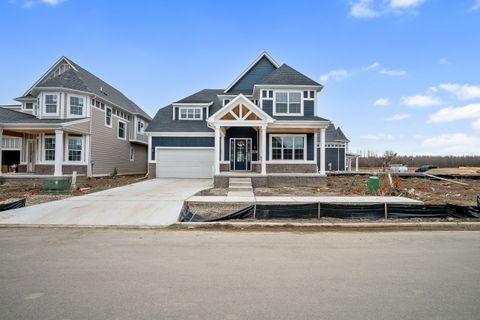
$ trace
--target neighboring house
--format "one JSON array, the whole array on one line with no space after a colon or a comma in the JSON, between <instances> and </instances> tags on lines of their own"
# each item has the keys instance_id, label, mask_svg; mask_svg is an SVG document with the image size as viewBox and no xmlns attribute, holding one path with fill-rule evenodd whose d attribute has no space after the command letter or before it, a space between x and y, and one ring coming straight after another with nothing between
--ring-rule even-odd
<instances>
[{"instance_id":1,"label":"neighboring house","mask_svg":"<svg viewBox=\"0 0 480 320\"><path fill-rule=\"evenodd\" d=\"M327 171L344 171L349 169L349 163L347 158L348 148L348 143L350 142L343 132L340 127L336 128L332 122L326 130L325 145L326 150L325 153L325 162ZM320 145L318 145L318 152L320 155Z\"/></svg>"},{"instance_id":2,"label":"neighboring house","mask_svg":"<svg viewBox=\"0 0 480 320\"><path fill-rule=\"evenodd\" d=\"M205 89L173 103L159 110L146 130L149 137L149 175L160 177L208 177L252 173L252 176L266 176L272 174L295 174L326 175L326 131L331 121L318 116L317 97L323 86L287 65L280 65L264 52L225 89Z\"/></svg>"},{"instance_id":3,"label":"neighboring house","mask_svg":"<svg viewBox=\"0 0 480 320\"><path fill-rule=\"evenodd\" d=\"M0 147L2 172L14 166L20 172L59 176L75 172L89 176L110 175L115 171L119 174L147 173L147 148L148 140L144 131L151 119L144 111L119 91L67 58L62 56L23 96L15 99L22 105L0 108Z\"/></svg>"}]
</instances>

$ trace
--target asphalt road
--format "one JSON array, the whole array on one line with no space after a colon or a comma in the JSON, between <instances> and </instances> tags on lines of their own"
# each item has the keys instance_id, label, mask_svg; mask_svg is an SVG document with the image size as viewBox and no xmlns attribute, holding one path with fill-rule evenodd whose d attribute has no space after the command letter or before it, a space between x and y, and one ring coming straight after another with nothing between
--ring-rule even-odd
<instances>
[{"instance_id":1,"label":"asphalt road","mask_svg":"<svg viewBox=\"0 0 480 320\"><path fill-rule=\"evenodd\" d=\"M480 232L316 233L256 233L176 231L140 231L49 229L0 229L0 319L9 319L356 319L480 319Z\"/></svg>"}]
</instances>

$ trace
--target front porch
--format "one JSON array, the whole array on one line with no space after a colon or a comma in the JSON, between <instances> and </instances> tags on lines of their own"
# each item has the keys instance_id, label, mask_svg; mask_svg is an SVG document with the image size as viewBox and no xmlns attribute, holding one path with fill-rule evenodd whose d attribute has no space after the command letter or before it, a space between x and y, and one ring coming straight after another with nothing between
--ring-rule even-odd
<instances>
[{"instance_id":1,"label":"front porch","mask_svg":"<svg viewBox=\"0 0 480 320\"><path fill-rule=\"evenodd\" d=\"M214 175L219 184L225 184L224 180L233 172L236 176L246 176L255 177L257 181L268 181L279 176L305 178L306 174L315 177L325 176L325 130L328 125L328 121L320 121L315 119L305 120L284 120L274 119L244 96L240 94L207 120L210 127L214 128ZM317 164L316 145L320 145L320 165ZM317 136L321 137L318 144ZM258 180L261 176L264 180Z\"/></svg>"},{"instance_id":2,"label":"front porch","mask_svg":"<svg viewBox=\"0 0 480 320\"><path fill-rule=\"evenodd\" d=\"M41 125L22 128L17 125L7 126L0 129L0 168L1 166L0 176L7 179L28 179L69 176L75 171L79 175L89 175L89 169L88 163L90 147L90 135L84 133L83 127L75 126L71 127L59 124L50 126Z\"/></svg>"}]
</instances>

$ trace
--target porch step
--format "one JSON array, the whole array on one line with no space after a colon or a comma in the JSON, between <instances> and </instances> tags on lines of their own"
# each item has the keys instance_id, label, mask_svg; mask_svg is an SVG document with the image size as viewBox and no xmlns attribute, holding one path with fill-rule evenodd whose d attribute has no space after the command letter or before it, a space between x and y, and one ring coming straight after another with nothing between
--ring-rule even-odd
<instances>
[{"instance_id":1,"label":"porch step","mask_svg":"<svg viewBox=\"0 0 480 320\"><path fill-rule=\"evenodd\" d=\"M229 182L228 193L235 192L239 192L251 194L253 195L253 191L251 178L229 178Z\"/></svg>"}]
</instances>

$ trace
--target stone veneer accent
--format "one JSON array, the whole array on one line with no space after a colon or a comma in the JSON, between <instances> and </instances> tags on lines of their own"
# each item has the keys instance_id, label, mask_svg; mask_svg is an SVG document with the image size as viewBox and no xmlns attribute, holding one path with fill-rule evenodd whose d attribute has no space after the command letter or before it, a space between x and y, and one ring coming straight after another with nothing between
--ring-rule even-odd
<instances>
[{"instance_id":1,"label":"stone veneer accent","mask_svg":"<svg viewBox=\"0 0 480 320\"><path fill-rule=\"evenodd\" d=\"M309 164L268 164L267 162L267 173L317 173L317 166L315 163Z\"/></svg>"},{"instance_id":2,"label":"stone veneer accent","mask_svg":"<svg viewBox=\"0 0 480 320\"><path fill-rule=\"evenodd\" d=\"M251 166L252 166L252 170L246 172L251 172L260 173L261 171L261 164L259 163L252 163ZM230 164L221 163L220 166L220 172L229 172L230 170Z\"/></svg>"},{"instance_id":3,"label":"stone veneer accent","mask_svg":"<svg viewBox=\"0 0 480 320\"><path fill-rule=\"evenodd\" d=\"M150 179L156 178L156 163L148 163L148 175L147 173L148 179Z\"/></svg>"},{"instance_id":4,"label":"stone veneer accent","mask_svg":"<svg viewBox=\"0 0 480 320\"><path fill-rule=\"evenodd\" d=\"M288 175L269 175L265 176L258 176L250 177L252 181L252 185L254 188L277 187L319 187L321 188L326 187L327 177L325 176L304 176L300 175L296 176ZM216 175L214 178L214 188L228 188L229 182L230 177L226 176Z\"/></svg>"},{"instance_id":5,"label":"stone veneer accent","mask_svg":"<svg viewBox=\"0 0 480 320\"><path fill-rule=\"evenodd\" d=\"M87 171L87 166L85 165L63 165L62 168L62 173L65 174L71 174L74 172L72 171L77 171L77 174L86 175ZM36 164L35 167L33 174L49 175L53 175L54 171L54 165ZM20 172L25 173L26 171L27 166L22 164L18 166L18 172Z\"/></svg>"}]
</instances>

